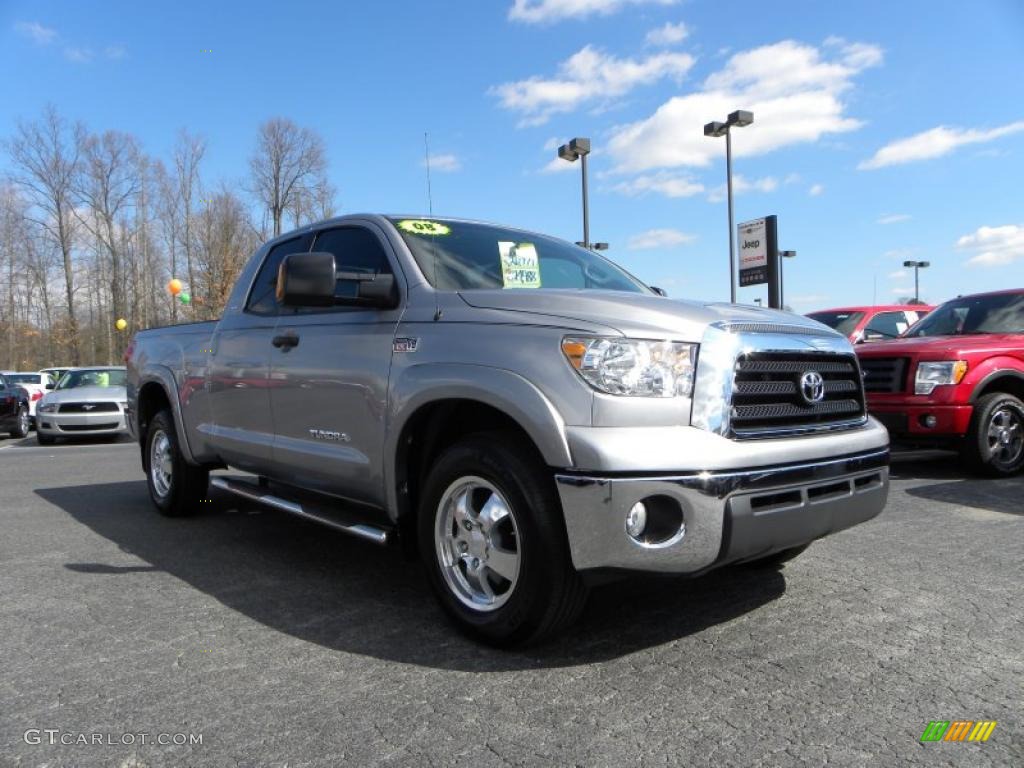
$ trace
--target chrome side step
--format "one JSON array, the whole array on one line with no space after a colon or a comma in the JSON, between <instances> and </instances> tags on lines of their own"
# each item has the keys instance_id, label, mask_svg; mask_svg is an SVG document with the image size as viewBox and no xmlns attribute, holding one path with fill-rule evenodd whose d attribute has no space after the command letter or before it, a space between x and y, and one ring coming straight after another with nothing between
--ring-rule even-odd
<instances>
[{"instance_id":1,"label":"chrome side step","mask_svg":"<svg viewBox=\"0 0 1024 768\"><path fill-rule=\"evenodd\" d=\"M352 523L342 522L317 511L311 510L299 503L273 495L265 489L250 483L221 477L211 477L210 482L211 486L259 503L326 526L338 531L381 545L387 545L391 540L393 532L385 528L363 523Z\"/></svg>"}]
</instances>

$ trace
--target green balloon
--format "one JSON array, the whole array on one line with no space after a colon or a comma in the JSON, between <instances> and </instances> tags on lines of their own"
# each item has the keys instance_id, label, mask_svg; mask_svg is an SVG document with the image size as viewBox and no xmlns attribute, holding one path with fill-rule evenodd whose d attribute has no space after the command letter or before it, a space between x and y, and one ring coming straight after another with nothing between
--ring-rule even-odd
<instances>
[{"instance_id":1,"label":"green balloon","mask_svg":"<svg viewBox=\"0 0 1024 768\"><path fill-rule=\"evenodd\" d=\"M190 303L191 299L190 293L185 292L181 292L179 296L181 303L186 305Z\"/></svg>"}]
</instances>

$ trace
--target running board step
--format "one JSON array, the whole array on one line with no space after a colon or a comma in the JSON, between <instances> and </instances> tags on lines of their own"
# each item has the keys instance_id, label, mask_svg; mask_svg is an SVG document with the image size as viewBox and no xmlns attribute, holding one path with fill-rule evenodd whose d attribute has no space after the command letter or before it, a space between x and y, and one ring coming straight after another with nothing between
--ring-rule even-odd
<instances>
[{"instance_id":1,"label":"running board step","mask_svg":"<svg viewBox=\"0 0 1024 768\"><path fill-rule=\"evenodd\" d=\"M244 498L294 515L331 528L338 531L381 545L387 545L393 538L393 529L364 523L343 521L308 504L304 505L292 500L273 495L265 488L249 482L221 477L211 477L210 482L211 486Z\"/></svg>"}]
</instances>

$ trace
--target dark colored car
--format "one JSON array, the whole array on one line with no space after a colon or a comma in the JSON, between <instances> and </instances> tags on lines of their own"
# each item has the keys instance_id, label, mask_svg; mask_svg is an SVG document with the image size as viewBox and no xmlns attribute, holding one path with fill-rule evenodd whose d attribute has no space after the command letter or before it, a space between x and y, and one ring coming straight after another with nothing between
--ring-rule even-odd
<instances>
[{"instance_id":1,"label":"dark colored car","mask_svg":"<svg viewBox=\"0 0 1024 768\"><path fill-rule=\"evenodd\" d=\"M1012 474L1024 468L1024 289L958 297L940 306L907 332L902 339L857 347L870 413L887 426L893 442L961 450L967 464L986 474L1000 476Z\"/></svg>"},{"instance_id":2,"label":"dark colored car","mask_svg":"<svg viewBox=\"0 0 1024 768\"><path fill-rule=\"evenodd\" d=\"M934 309L931 305L889 305L859 306L822 310L806 315L845 335L854 344L897 338L923 317Z\"/></svg>"},{"instance_id":3,"label":"dark colored car","mask_svg":"<svg viewBox=\"0 0 1024 768\"><path fill-rule=\"evenodd\" d=\"M28 435L30 427L30 401L28 393L25 389L8 380L0 373L0 433L6 432L16 438L23 438Z\"/></svg>"}]
</instances>

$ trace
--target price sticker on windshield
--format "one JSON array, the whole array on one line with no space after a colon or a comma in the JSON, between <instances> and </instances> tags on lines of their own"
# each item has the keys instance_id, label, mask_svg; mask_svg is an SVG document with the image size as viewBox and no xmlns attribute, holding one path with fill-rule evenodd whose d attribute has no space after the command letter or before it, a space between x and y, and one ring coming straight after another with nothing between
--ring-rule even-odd
<instances>
[{"instance_id":1,"label":"price sticker on windshield","mask_svg":"<svg viewBox=\"0 0 1024 768\"><path fill-rule=\"evenodd\" d=\"M508 241L498 241L503 283L504 288L541 288L541 281L538 254L533 243L516 243Z\"/></svg>"},{"instance_id":2,"label":"price sticker on windshield","mask_svg":"<svg viewBox=\"0 0 1024 768\"><path fill-rule=\"evenodd\" d=\"M429 236L438 235L448 235L451 231L449 227L439 222L424 220L402 220L397 223L398 228L409 233Z\"/></svg>"}]
</instances>

